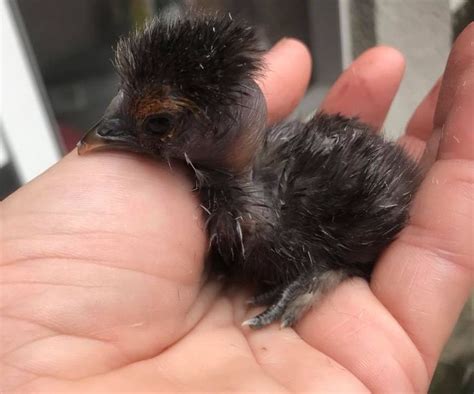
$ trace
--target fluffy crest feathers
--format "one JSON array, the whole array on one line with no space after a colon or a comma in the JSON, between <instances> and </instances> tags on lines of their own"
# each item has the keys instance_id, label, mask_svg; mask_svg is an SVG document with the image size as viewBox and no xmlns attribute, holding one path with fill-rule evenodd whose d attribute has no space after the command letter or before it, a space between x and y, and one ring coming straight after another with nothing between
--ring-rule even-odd
<instances>
[{"instance_id":1,"label":"fluffy crest feathers","mask_svg":"<svg viewBox=\"0 0 474 394\"><path fill-rule=\"evenodd\" d=\"M241 86L244 81L256 77L262 67L261 56L262 52L254 28L235 20L230 16L200 14L193 13L174 19L156 17L146 23L142 29L137 30L119 41L116 51L115 65L122 81L122 88L129 94L140 92L144 89L165 86L171 88L171 94L176 94L191 100L198 105L209 106L214 105L218 106L231 104L235 95L242 92Z\"/></svg>"}]
</instances>

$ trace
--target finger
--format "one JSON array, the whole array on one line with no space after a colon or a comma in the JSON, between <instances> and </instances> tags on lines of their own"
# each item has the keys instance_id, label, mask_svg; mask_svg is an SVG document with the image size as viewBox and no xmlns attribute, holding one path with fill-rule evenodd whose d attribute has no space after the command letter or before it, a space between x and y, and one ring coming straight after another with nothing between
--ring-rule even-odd
<instances>
[{"instance_id":1,"label":"finger","mask_svg":"<svg viewBox=\"0 0 474 394\"><path fill-rule=\"evenodd\" d=\"M355 392L362 393L368 391L364 386L352 373L322 352L315 349L298 335L293 329L282 330L275 324L262 330L244 329L249 345L260 367L264 369L265 373L293 392Z\"/></svg>"},{"instance_id":2,"label":"finger","mask_svg":"<svg viewBox=\"0 0 474 394\"><path fill-rule=\"evenodd\" d=\"M384 392L388 386L394 392L422 392L426 391L429 381L423 361L419 355L416 348L401 327L374 296L366 282L360 279L353 279L343 283L336 289L325 297L322 302L310 310L296 327L297 331L306 342L341 365L355 376L372 392Z\"/></svg>"},{"instance_id":3,"label":"finger","mask_svg":"<svg viewBox=\"0 0 474 394\"><path fill-rule=\"evenodd\" d=\"M406 330L423 356L428 370L432 375L440 353L450 334L473 285L474 246L472 241L473 233L473 213L474 153L472 147L473 124L472 111L474 100L474 54L472 50L474 39L474 26L472 23L457 40L449 59L440 94L440 100L435 117L435 126L444 128L438 160L433 166L421 187L412 207L410 223L386 252L374 272L372 286L374 292Z\"/></svg>"},{"instance_id":4,"label":"finger","mask_svg":"<svg viewBox=\"0 0 474 394\"><path fill-rule=\"evenodd\" d=\"M417 108L407 124L406 135L412 136L425 141L428 140L433 129L433 123L436 104L438 100L441 83L441 77L435 84Z\"/></svg>"},{"instance_id":5,"label":"finger","mask_svg":"<svg viewBox=\"0 0 474 394\"><path fill-rule=\"evenodd\" d=\"M399 139L399 142L412 157L417 160L422 157L428 142L433 132L434 122L434 115L441 85L441 79L439 79L417 108L407 125L406 133Z\"/></svg>"},{"instance_id":6,"label":"finger","mask_svg":"<svg viewBox=\"0 0 474 394\"><path fill-rule=\"evenodd\" d=\"M274 123L286 117L292 112L303 96L308 85L311 73L311 57L309 52L305 45L297 40L284 38L277 43L265 56L264 61L265 65L264 76L258 82L266 98L268 110L268 123Z\"/></svg>"},{"instance_id":7,"label":"finger","mask_svg":"<svg viewBox=\"0 0 474 394\"><path fill-rule=\"evenodd\" d=\"M435 117L435 127L441 129L442 138L440 144L439 159L461 159L474 160L474 134L473 130L474 120L474 24L473 21L457 39L447 65Z\"/></svg>"},{"instance_id":8,"label":"finger","mask_svg":"<svg viewBox=\"0 0 474 394\"><path fill-rule=\"evenodd\" d=\"M377 47L368 50L358 57L339 78L330 90L322 104L321 109L329 113L335 113L339 112L347 116L356 116L377 129L381 127L400 84L405 68L404 57L396 50L389 47Z\"/></svg>"},{"instance_id":9,"label":"finger","mask_svg":"<svg viewBox=\"0 0 474 394\"><path fill-rule=\"evenodd\" d=\"M448 115L452 107L456 108L453 98L458 94L457 89L465 90L469 90L468 84L472 84L473 76L468 74L470 69L468 62L472 62L472 57L468 55L470 51L471 55L473 46L472 42L473 38L474 22L471 22L457 39L452 49L444 75L439 101L436 110L434 126L439 127L445 123ZM463 73L463 82L459 86L458 80L461 76L457 73Z\"/></svg>"}]
</instances>

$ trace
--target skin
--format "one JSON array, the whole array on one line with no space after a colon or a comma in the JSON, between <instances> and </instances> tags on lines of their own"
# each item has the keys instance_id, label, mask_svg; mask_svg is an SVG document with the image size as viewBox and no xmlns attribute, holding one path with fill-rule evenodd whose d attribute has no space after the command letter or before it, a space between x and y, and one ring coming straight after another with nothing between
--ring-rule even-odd
<instances>
[{"instance_id":1,"label":"skin","mask_svg":"<svg viewBox=\"0 0 474 394\"><path fill-rule=\"evenodd\" d=\"M415 157L428 145L440 148L431 150L431 167L413 205L411 222L379 260L370 285L359 279L345 282L313 309L292 329L279 330L278 323L257 332L240 326L243 320L259 312L244 305L249 294L231 288L224 291L219 283L202 284L201 275L207 246L198 202L190 190L193 185L179 171L144 158L120 152L103 152L78 157L75 151L4 201L1 206L1 355L0 386L2 390L82 392L107 391L154 391L369 392L426 392L439 357L473 285L472 199L473 193L474 125L474 23L456 40L445 74L414 114L401 141ZM405 70L402 55L392 48L378 47L365 52L336 82L322 105L324 110L354 115L380 129ZM297 41L286 39L277 44L266 56L270 67L261 82L270 110L269 123L285 117L303 96L311 70L308 51Z\"/></svg>"}]
</instances>

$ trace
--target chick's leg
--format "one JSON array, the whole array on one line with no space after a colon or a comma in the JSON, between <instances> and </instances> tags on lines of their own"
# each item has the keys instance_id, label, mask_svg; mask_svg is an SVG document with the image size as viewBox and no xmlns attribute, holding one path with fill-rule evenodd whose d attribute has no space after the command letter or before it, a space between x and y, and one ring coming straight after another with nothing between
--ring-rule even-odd
<instances>
[{"instance_id":1,"label":"chick's leg","mask_svg":"<svg viewBox=\"0 0 474 394\"><path fill-rule=\"evenodd\" d=\"M292 326L313 304L317 302L328 292L336 287L343 280L348 277L343 271L330 270L314 275L306 274L302 275L281 290L277 299L264 311L258 315L244 322L243 325L247 325L255 329L264 327L280 319L282 328Z\"/></svg>"},{"instance_id":2,"label":"chick's leg","mask_svg":"<svg viewBox=\"0 0 474 394\"><path fill-rule=\"evenodd\" d=\"M272 304L277 300L284 289L284 287L282 286L276 286L276 287L272 289L262 293L260 293L251 298L247 303L250 305L257 306L271 305Z\"/></svg>"}]
</instances>

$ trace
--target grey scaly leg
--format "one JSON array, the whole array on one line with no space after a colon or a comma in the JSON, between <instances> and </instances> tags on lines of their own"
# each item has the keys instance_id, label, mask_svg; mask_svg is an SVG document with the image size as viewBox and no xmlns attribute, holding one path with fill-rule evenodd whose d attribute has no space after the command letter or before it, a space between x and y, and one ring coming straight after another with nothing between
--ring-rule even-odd
<instances>
[{"instance_id":1,"label":"grey scaly leg","mask_svg":"<svg viewBox=\"0 0 474 394\"><path fill-rule=\"evenodd\" d=\"M313 276L306 274L299 277L287 286L283 290L273 304L260 314L246 321L241 325L247 325L255 329L261 328L274 322L280 319L282 328L292 326L304 313L308 309L315 303L321 300L324 295L333 289L342 281L348 277L343 271L330 270ZM270 294L270 292L262 294Z\"/></svg>"},{"instance_id":2,"label":"grey scaly leg","mask_svg":"<svg viewBox=\"0 0 474 394\"><path fill-rule=\"evenodd\" d=\"M264 292L256 295L249 300L248 300L247 304L255 306L259 306L270 305L274 303L278 298L283 291L284 287L282 286L278 286L266 292Z\"/></svg>"}]
</instances>

